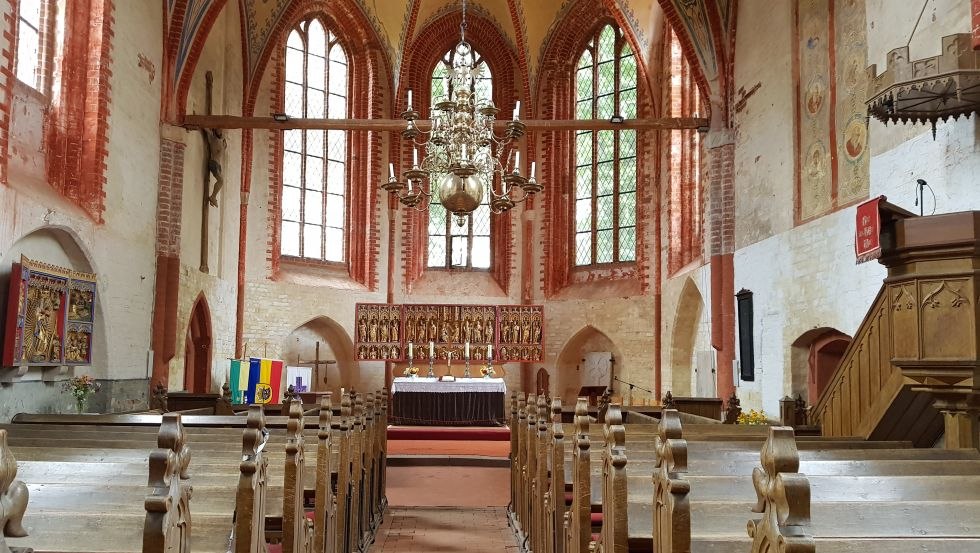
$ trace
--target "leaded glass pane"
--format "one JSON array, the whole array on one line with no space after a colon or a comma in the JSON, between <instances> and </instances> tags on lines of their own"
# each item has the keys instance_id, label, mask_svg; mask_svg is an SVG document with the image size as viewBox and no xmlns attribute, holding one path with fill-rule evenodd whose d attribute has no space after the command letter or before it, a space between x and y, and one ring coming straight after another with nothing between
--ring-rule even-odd
<instances>
[{"instance_id":1,"label":"leaded glass pane","mask_svg":"<svg viewBox=\"0 0 980 553\"><path fill-rule=\"evenodd\" d=\"M636 159L634 158L620 160L620 173L619 186L621 192L628 191L632 191L636 190Z\"/></svg>"},{"instance_id":2,"label":"leaded glass pane","mask_svg":"<svg viewBox=\"0 0 980 553\"><path fill-rule=\"evenodd\" d=\"M331 47L330 52L330 61L345 64L347 63L347 58L345 53L339 43Z\"/></svg>"},{"instance_id":3,"label":"leaded glass pane","mask_svg":"<svg viewBox=\"0 0 980 553\"><path fill-rule=\"evenodd\" d=\"M440 204L432 203L429 210L429 234L444 234L446 221L446 211Z\"/></svg>"},{"instance_id":4,"label":"leaded glass pane","mask_svg":"<svg viewBox=\"0 0 980 553\"><path fill-rule=\"evenodd\" d=\"M636 229L632 227L620 229L619 242L619 261L634 261L636 254Z\"/></svg>"},{"instance_id":5,"label":"leaded glass pane","mask_svg":"<svg viewBox=\"0 0 980 553\"><path fill-rule=\"evenodd\" d=\"M312 118L323 118L325 114L324 109L324 100L325 92L311 88L307 88L306 92L307 96L306 112L306 116Z\"/></svg>"},{"instance_id":6,"label":"leaded glass pane","mask_svg":"<svg viewBox=\"0 0 980 553\"><path fill-rule=\"evenodd\" d=\"M598 139L597 150L598 155L597 162L610 161L615 158L614 137L614 131L598 131L597 135Z\"/></svg>"},{"instance_id":7,"label":"leaded glass pane","mask_svg":"<svg viewBox=\"0 0 980 553\"><path fill-rule=\"evenodd\" d=\"M614 93L616 87L615 70L615 65L613 61L598 64L597 94L601 95Z\"/></svg>"},{"instance_id":8,"label":"leaded glass pane","mask_svg":"<svg viewBox=\"0 0 980 553\"><path fill-rule=\"evenodd\" d=\"M612 161L600 163L597 167L597 183L596 195L608 195L613 193L614 187L614 165Z\"/></svg>"},{"instance_id":9,"label":"leaded glass pane","mask_svg":"<svg viewBox=\"0 0 980 553\"><path fill-rule=\"evenodd\" d=\"M299 188L288 186L284 186L282 196L282 216L283 220L300 221L301 192Z\"/></svg>"},{"instance_id":10,"label":"leaded glass pane","mask_svg":"<svg viewBox=\"0 0 980 553\"><path fill-rule=\"evenodd\" d=\"M346 180L345 175L345 163L328 160L327 165L327 191L332 194L343 195L345 190L345 184Z\"/></svg>"},{"instance_id":11,"label":"leaded glass pane","mask_svg":"<svg viewBox=\"0 0 980 553\"><path fill-rule=\"evenodd\" d=\"M634 226L636 222L635 210L636 212L636 196L634 192L620 194L619 199L619 226Z\"/></svg>"},{"instance_id":12,"label":"leaded glass pane","mask_svg":"<svg viewBox=\"0 0 980 553\"><path fill-rule=\"evenodd\" d=\"M285 78L287 82L298 83L303 83L303 63L304 55L302 51L287 47L285 61Z\"/></svg>"},{"instance_id":13,"label":"leaded glass pane","mask_svg":"<svg viewBox=\"0 0 980 553\"><path fill-rule=\"evenodd\" d=\"M623 91L620 95L620 115L628 119L634 119L637 117L636 94L636 89L630 89L632 90Z\"/></svg>"},{"instance_id":14,"label":"leaded glass pane","mask_svg":"<svg viewBox=\"0 0 980 553\"><path fill-rule=\"evenodd\" d=\"M446 263L446 239L445 235L430 235L429 237L427 266L432 267L445 267Z\"/></svg>"},{"instance_id":15,"label":"leaded glass pane","mask_svg":"<svg viewBox=\"0 0 980 553\"><path fill-rule=\"evenodd\" d=\"M282 224L281 237L281 253L284 255L299 256L299 223L284 220Z\"/></svg>"},{"instance_id":16,"label":"leaded glass pane","mask_svg":"<svg viewBox=\"0 0 980 553\"><path fill-rule=\"evenodd\" d=\"M613 230L601 230L596 232L596 263L608 263L613 261Z\"/></svg>"},{"instance_id":17,"label":"leaded glass pane","mask_svg":"<svg viewBox=\"0 0 980 553\"><path fill-rule=\"evenodd\" d=\"M632 157L636 157L636 131L632 130L619 131L619 154L620 158Z\"/></svg>"},{"instance_id":18,"label":"leaded glass pane","mask_svg":"<svg viewBox=\"0 0 980 553\"><path fill-rule=\"evenodd\" d=\"M487 236L475 236L473 240L472 257L472 266L475 268L488 269L490 266L490 238Z\"/></svg>"},{"instance_id":19,"label":"leaded glass pane","mask_svg":"<svg viewBox=\"0 0 980 553\"><path fill-rule=\"evenodd\" d=\"M596 118L605 120L611 118L615 113L615 97L612 93L608 95L601 96L597 99L596 106Z\"/></svg>"},{"instance_id":20,"label":"leaded glass pane","mask_svg":"<svg viewBox=\"0 0 980 553\"><path fill-rule=\"evenodd\" d=\"M490 236L490 212L489 205L483 204L472 213L472 224L474 237L475 236L479 235Z\"/></svg>"},{"instance_id":21,"label":"leaded glass pane","mask_svg":"<svg viewBox=\"0 0 980 553\"><path fill-rule=\"evenodd\" d=\"M302 142L303 130L287 130L283 132L283 143L284 149L288 151L299 152L302 150Z\"/></svg>"},{"instance_id":22,"label":"leaded glass pane","mask_svg":"<svg viewBox=\"0 0 980 553\"><path fill-rule=\"evenodd\" d=\"M592 169L591 165L578 167L576 170L576 199L591 198L593 192L592 181Z\"/></svg>"},{"instance_id":23,"label":"leaded glass pane","mask_svg":"<svg viewBox=\"0 0 980 553\"><path fill-rule=\"evenodd\" d=\"M347 77L347 65L334 62L330 62L329 87L329 91L334 94L346 97L348 84Z\"/></svg>"},{"instance_id":24,"label":"leaded glass pane","mask_svg":"<svg viewBox=\"0 0 980 553\"><path fill-rule=\"evenodd\" d=\"M322 235L322 226L310 224L303 224L303 257L312 258L322 258L322 248L323 244Z\"/></svg>"},{"instance_id":25,"label":"leaded glass pane","mask_svg":"<svg viewBox=\"0 0 980 553\"><path fill-rule=\"evenodd\" d=\"M324 58L326 54L326 33L319 21L314 20L310 22L308 30L308 46L310 53Z\"/></svg>"},{"instance_id":26,"label":"leaded glass pane","mask_svg":"<svg viewBox=\"0 0 980 553\"><path fill-rule=\"evenodd\" d=\"M591 257L592 251L592 236L590 231L586 233L580 233L576 234L576 265L589 265L592 261Z\"/></svg>"},{"instance_id":27,"label":"leaded glass pane","mask_svg":"<svg viewBox=\"0 0 980 553\"><path fill-rule=\"evenodd\" d=\"M308 189L322 191L323 187L323 159L315 156L308 156L306 159L305 173L306 171L305 186Z\"/></svg>"},{"instance_id":28,"label":"leaded glass pane","mask_svg":"<svg viewBox=\"0 0 980 553\"><path fill-rule=\"evenodd\" d=\"M327 133L327 154L328 158L333 160L342 161L346 159L346 148L347 136L345 131L337 130L329 130Z\"/></svg>"},{"instance_id":29,"label":"leaded glass pane","mask_svg":"<svg viewBox=\"0 0 980 553\"><path fill-rule=\"evenodd\" d=\"M592 98L593 94L593 74L591 66L577 70L577 78L576 97L579 101Z\"/></svg>"},{"instance_id":30,"label":"leaded glass pane","mask_svg":"<svg viewBox=\"0 0 980 553\"><path fill-rule=\"evenodd\" d=\"M298 50L303 50L303 41L298 30L294 30L290 32L287 41L287 48L290 48Z\"/></svg>"},{"instance_id":31,"label":"leaded glass pane","mask_svg":"<svg viewBox=\"0 0 980 553\"><path fill-rule=\"evenodd\" d=\"M318 192L307 190L305 194L304 212L304 216L303 220L310 223L322 221L323 209L323 196L321 192Z\"/></svg>"},{"instance_id":32,"label":"leaded glass pane","mask_svg":"<svg viewBox=\"0 0 980 553\"><path fill-rule=\"evenodd\" d=\"M307 83L310 88L324 90L326 83L325 84L326 60L318 56L311 55L307 57Z\"/></svg>"},{"instance_id":33,"label":"leaded glass pane","mask_svg":"<svg viewBox=\"0 0 980 553\"><path fill-rule=\"evenodd\" d=\"M344 209L343 196L331 194L327 194L326 224L332 227L343 228L345 216Z\"/></svg>"},{"instance_id":34,"label":"leaded glass pane","mask_svg":"<svg viewBox=\"0 0 980 553\"><path fill-rule=\"evenodd\" d=\"M587 49L584 50L579 59L577 67L581 69L582 68L591 67L593 64L593 59L590 51Z\"/></svg>"},{"instance_id":35,"label":"leaded glass pane","mask_svg":"<svg viewBox=\"0 0 980 553\"><path fill-rule=\"evenodd\" d=\"M576 165L580 166L585 165L591 165L592 161L593 146L592 135L591 131L579 132L576 137Z\"/></svg>"},{"instance_id":36,"label":"leaded glass pane","mask_svg":"<svg viewBox=\"0 0 980 553\"><path fill-rule=\"evenodd\" d=\"M597 229L609 229L613 228L613 196L600 196L596 198L597 218Z\"/></svg>"},{"instance_id":37,"label":"leaded glass pane","mask_svg":"<svg viewBox=\"0 0 980 553\"><path fill-rule=\"evenodd\" d=\"M310 130L306 132L306 149L307 155L311 155L322 156L324 151L324 145L325 131L321 130Z\"/></svg>"},{"instance_id":38,"label":"leaded glass pane","mask_svg":"<svg viewBox=\"0 0 980 553\"><path fill-rule=\"evenodd\" d=\"M606 25L602 30L599 36L598 47L598 58L599 62L611 60L615 57L615 47L616 33L612 27L613 26Z\"/></svg>"},{"instance_id":39,"label":"leaded glass pane","mask_svg":"<svg viewBox=\"0 0 980 553\"><path fill-rule=\"evenodd\" d=\"M593 103L591 99L589 99L576 103L576 113L575 115L576 119L585 120L592 119L592 107Z\"/></svg>"},{"instance_id":40,"label":"leaded glass pane","mask_svg":"<svg viewBox=\"0 0 980 553\"><path fill-rule=\"evenodd\" d=\"M468 238L465 236L452 236L452 246L451 261L453 266L463 267L467 266L467 258L469 242Z\"/></svg>"},{"instance_id":41,"label":"leaded glass pane","mask_svg":"<svg viewBox=\"0 0 980 553\"><path fill-rule=\"evenodd\" d=\"M636 60L634 56L630 54L620 59L620 71L619 86L620 90L624 90L636 88L637 84L637 71ZM624 48L624 52L629 52L629 47Z\"/></svg>"},{"instance_id":42,"label":"leaded glass pane","mask_svg":"<svg viewBox=\"0 0 980 553\"><path fill-rule=\"evenodd\" d=\"M581 232L590 231L592 227L592 202L590 197L586 199L578 200L576 202L576 231Z\"/></svg>"},{"instance_id":43,"label":"leaded glass pane","mask_svg":"<svg viewBox=\"0 0 980 553\"><path fill-rule=\"evenodd\" d=\"M343 119L347 117L347 103L345 97L334 94L329 94L329 103L327 117L332 118Z\"/></svg>"},{"instance_id":44,"label":"leaded glass pane","mask_svg":"<svg viewBox=\"0 0 980 553\"><path fill-rule=\"evenodd\" d=\"M284 109L286 114L290 116L299 118L304 116L303 87L299 84L286 82L285 86L284 101Z\"/></svg>"},{"instance_id":45,"label":"leaded glass pane","mask_svg":"<svg viewBox=\"0 0 980 553\"><path fill-rule=\"evenodd\" d=\"M284 152L283 163L283 182L285 185L300 186L301 182L302 158L300 154L286 151L288 152Z\"/></svg>"},{"instance_id":46,"label":"leaded glass pane","mask_svg":"<svg viewBox=\"0 0 980 553\"><path fill-rule=\"evenodd\" d=\"M326 227L325 232L325 259L329 261L335 261L339 262L344 260L344 233L343 229Z\"/></svg>"}]
</instances>

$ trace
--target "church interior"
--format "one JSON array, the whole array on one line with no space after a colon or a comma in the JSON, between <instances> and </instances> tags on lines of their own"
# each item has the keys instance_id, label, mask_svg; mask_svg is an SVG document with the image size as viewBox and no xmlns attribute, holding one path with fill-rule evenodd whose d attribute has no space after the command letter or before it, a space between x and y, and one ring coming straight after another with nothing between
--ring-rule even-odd
<instances>
[{"instance_id":1,"label":"church interior","mask_svg":"<svg viewBox=\"0 0 980 553\"><path fill-rule=\"evenodd\" d=\"M435 551L542 553L923 553L980 551L980 0L0 0L0 527L0 553L57 552L385 553Z\"/></svg>"}]
</instances>

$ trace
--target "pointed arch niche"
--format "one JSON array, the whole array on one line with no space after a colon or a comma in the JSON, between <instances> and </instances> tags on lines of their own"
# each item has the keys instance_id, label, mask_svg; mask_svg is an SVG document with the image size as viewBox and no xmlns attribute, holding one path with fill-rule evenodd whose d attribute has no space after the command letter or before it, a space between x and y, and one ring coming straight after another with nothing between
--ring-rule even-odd
<instances>
[{"instance_id":1,"label":"pointed arch niche","mask_svg":"<svg viewBox=\"0 0 980 553\"><path fill-rule=\"evenodd\" d=\"M809 405L815 404L836 370L852 338L832 327L819 327L806 332L794 341L791 348L791 388L788 394L795 398L797 394L802 395Z\"/></svg>"},{"instance_id":2,"label":"pointed arch niche","mask_svg":"<svg viewBox=\"0 0 980 553\"><path fill-rule=\"evenodd\" d=\"M183 390L193 393L211 393L211 374L213 343L210 311L207 300L202 292L196 299L190 315L185 341Z\"/></svg>"},{"instance_id":3,"label":"pointed arch niche","mask_svg":"<svg viewBox=\"0 0 980 553\"><path fill-rule=\"evenodd\" d=\"M692 278L687 277L677 305L671 337L671 355L670 359L671 381L671 391L673 395L681 397L692 395L692 385L694 373L694 350L697 338L698 326L704 307L703 298Z\"/></svg>"},{"instance_id":4,"label":"pointed arch niche","mask_svg":"<svg viewBox=\"0 0 980 553\"><path fill-rule=\"evenodd\" d=\"M348 389L359 389L363 388L353 342L350 336L339 323L328 317L322 316L313 319L294 329L285 339L282 345L283 358L287 366L313 366L309 362L314 361L316 356L316 345L319 341L319 360L336 360L335 364L321 365L318 371L314 371L313 391L333 391L336 397L342 387Z\"/></svg>"},{"instance_id":5,"label":"pointed arch niche","mask_svg":"<svg viewBox=\"0 0 980 553\"><path fill-rule=\"evenodd\" d=\"M582 367L585 354L592 352L613 352L613 370L616 375L616 363L621 363L623 358L619 349L610 337L590 324L581 329L571 337L562 349L556 361L556 373L552 392L560 394L563 404L573 404L581 386L585 385Z\"/></svg>"}]
</instances>

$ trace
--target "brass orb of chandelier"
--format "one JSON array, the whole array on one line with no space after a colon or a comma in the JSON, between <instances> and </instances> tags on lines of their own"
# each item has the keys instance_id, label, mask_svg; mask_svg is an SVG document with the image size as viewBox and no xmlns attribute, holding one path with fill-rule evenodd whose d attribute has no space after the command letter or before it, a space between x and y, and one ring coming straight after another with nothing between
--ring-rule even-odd
<instances>
[{"instance_id":1,"label":"brass orb of chandelier","mask_svg":"<svg viewBox=\"0 0 980 553\"><path fill-rule=\"evenodd\" d=\"M535 162L531 163L529 177L520 174L520 154L516 142L524 135L526 127L519 119L520 101L516 102L512 119L506 123L504 132L500 137L493 132L498 109L491 100L483 102L476 99L475 84L478 71L474 66L474 51L465 38L466 22L466 0L462 0L460 42L456 45L451 77L446 77L445 95L435 100L430 109L431 128L423 132L416 124L420 114L413 109L411 89L407 90L407 108L400 116L408 122L400 136L413 144L413 165L398 178L393 163L389 163L389 179L380 186L386 191L396 196L403 205L421 211L428 210L433 195L455 219L457 225L465 226L467 216L479 207L487 195L491 212L498 214L508 211L544 188L535 178ZM425 152L424 158L419 158L419 148Z\"/></svg>"}]
</instances>

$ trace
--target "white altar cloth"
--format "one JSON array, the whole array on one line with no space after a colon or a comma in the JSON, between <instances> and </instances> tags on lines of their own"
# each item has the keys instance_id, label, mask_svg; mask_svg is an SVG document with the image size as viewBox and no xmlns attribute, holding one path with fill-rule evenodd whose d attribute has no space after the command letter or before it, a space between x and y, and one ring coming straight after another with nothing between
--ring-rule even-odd
<instances>
[{"instance_id":1,"label":"white altar cloth","mask_svg":"<svg viewBox=\"0 0 980 553\"><path fill-rule=\"evenodd\" d=\"M454 381L448 382L441 382L435 377L395 377L392 383L392 394L400 392L423 392L444 393L481 392L485 393L498 392L506 394L506 386L502 378L458 378Z\"/></svg>"}]
</instances>

